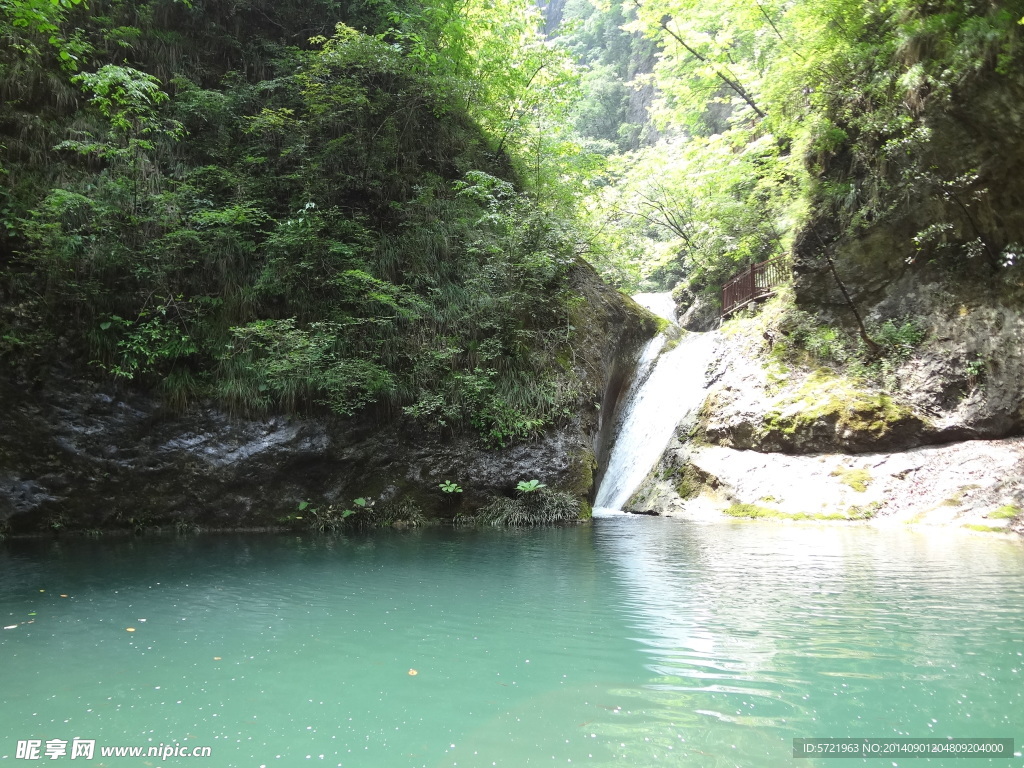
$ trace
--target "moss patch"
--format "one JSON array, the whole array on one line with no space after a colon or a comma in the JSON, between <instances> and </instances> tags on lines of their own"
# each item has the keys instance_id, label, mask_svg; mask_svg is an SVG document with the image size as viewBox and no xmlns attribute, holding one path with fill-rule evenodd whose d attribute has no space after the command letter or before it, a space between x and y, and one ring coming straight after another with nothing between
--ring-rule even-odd
<instances>
[{"instance_id":1,"label":"moss patch","mask_svg":"<svg viewBox=\"0 0 1024 768\"><path fill-rule=\"evenodd\" d=\"M970 484L962 487L952 496L942 501L940 506L956 507L962 505L966 493L971 490L977 489L981 486L974 484Z\"/></svg>"},{"instance_id":2,"label":"moss patch","mask_svg":"<svg viewBox=\"0 0 1024 768\"><path fill-rule=\"evenodd\" d=\"M692 464L687 463L677 469L676 474L677 481L675 484L675 492L683 499L690 499L696 497L701 491L705 483L703 475L694 468Z\"/></svg>"},{"instance_id":3,"label":"moss patch","mask_svg":"<svg viewBox=\"0 0 1024 768\"><path fill-rule=\"evenodd\" d=\"M921 418L883 393L865 391L852 380L837 376L827 369L819 369L811 374L797 391L785 395L776 401L773 410L765 415L762 427L766 437L776 434L785 438L798 437L823 423L833 425L836 431L876 440L887 435L897 427L901 428L912 424L925 425Z\"/></svg>"},{"instance_id":4,"label":"moss patch","mask_svg":"<svg viewBox=\"0 0 1024 768\"><path fill-rule=\"evenodd\" d=\"M987 519L1011 519L1016 517L1021 514L1021 509L1014 505L1005 505L986 515Z\"/></svg>"},{"instance_id":5,"label":"moss patch","mask_svg":"<svg viewBox=\"0 0 1024 768\"><path fill-rule=\"evenodd\" d=\"M1000 526L991 526L980 524L964 524L963 527L974 531L983 532L995 532L1006 533L1007 528Z\"/></svg>"},{"instance_id":6,"label":"moss patch","mask_svg":"<svg viewBox=\"0 0 1024 768\"><path fill-rule=\"evenodd\" d=\"M831 476L838 477L840 482L848 486L858 492L865 492L868 486L872 482L872 478L868 470L862 468L860 469L847 468L840 465L830 473Z\"/></svg>"},{"instance_id":7,"label":"moss patch","mask_svg":"<svg viewBox=\"0 0 1024 768\"><path fill-rule=\"evenodd\" d=\"M866 519L872 516L877 511L878 506L868 505L864 507L851 507L847 514L837 513L817 513L813 514L799 513L790 513L751 504L735 504L723 511L726 515L739 518L791 520L814 521L841 521Z\"/></svg>"},{"instance_id":8,"label":"moss patch","mask_svg":"<svg viewBox=\"0 0 1024 768\"><path fill-rule=\"evenodd\" d=\"M593 452L586 447L577 451L572 457L571 464L565 482L560 485L560 489L575 496L580 499L587 499L594 487L594 476L597 469L597 460Z\"/></svg>"},{"instance_id":9,"label":"moss patch","mask_svg":"<svg viewBox=\"0 0 1024 768\"><path fill-rule=\"evenodd\" d=\"M858 505L852 506L847 509L846 518L853 520L864 520L874 518L881 508L881 503L876 501L865 505Z\"/></svg>"}]
</instances>

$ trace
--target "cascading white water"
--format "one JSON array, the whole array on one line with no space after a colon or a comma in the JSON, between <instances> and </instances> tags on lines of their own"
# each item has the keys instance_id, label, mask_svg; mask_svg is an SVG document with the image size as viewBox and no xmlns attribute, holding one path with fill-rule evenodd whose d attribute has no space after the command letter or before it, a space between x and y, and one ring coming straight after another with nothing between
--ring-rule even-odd
<instances>
[{"instance_id":1,"label":"cascading white water","mask_svg":"<svg viewBox=\"0 0 1024 768\"><path fill-rule=\"evenodd\" d=\"M691 333L684 336L674 348L658 356L669 339L664 334L651 341L642 354L634 381L623 404L607 466L593 506L596 514L619 511L653 467L666 447L678 423L692 410L700 406L704 398L705 371L714 351L715 333ZM645 294L641 303L649 308L673 307L658 298L669 294Z\"/></svg>"}]
</instances>

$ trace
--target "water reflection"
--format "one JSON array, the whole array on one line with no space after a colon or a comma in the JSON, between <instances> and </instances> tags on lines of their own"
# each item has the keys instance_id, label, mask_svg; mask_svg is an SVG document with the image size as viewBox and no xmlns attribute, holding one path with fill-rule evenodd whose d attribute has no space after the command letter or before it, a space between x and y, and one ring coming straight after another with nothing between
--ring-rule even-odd
<instances>
[{"instance_id":1,"label":"water reflection","mask_svg":"<svg viewBox=\"0 0 1024 768\"><path fill-rule=\"evenodd\" d=\"M1024 554L1017 543L983 541L963 536L943 539L913 533L830 527L730 524L695 526L669 520L614 518L601 521L601 547L618 566L617 577L636 643L651 674L641 697L667 720L685 723L712 751L749 765L777 765L794 736L1013 736L1024 724L1024 704L1020 689L1024 644Z\"/></svg>"}]
</instances>

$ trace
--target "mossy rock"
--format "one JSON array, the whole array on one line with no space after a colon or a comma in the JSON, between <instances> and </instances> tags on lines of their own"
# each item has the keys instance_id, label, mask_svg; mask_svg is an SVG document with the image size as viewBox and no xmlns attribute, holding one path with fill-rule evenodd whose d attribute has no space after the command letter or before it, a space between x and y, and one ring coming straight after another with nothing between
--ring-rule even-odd
<instances>
[{"instance_id":1,"label":"mossy rock","mask_svg":"<svg viewBox=\"0 0 1024 768\"><path fill-rule=\"evenodd\" d=\"M786 394L776 401L772 410L764 416L757 440L759 449L794 453L837 449L855 451L899 449L920 445L925 435L933 429L931 423L886 394L864 390L851 380L837 376L826 370L819 370L810 375L798 391Z\"/></svg>"},{"instance_id":2,"label":"mossy rock","mask_svg":"<svg viewBox=\"0 0 1024 768\"><path fill-rule=\"evenodd\" d=\"M848 508L846 512L846 518L852 520L865 520L874 518L882 507L880 502L875 501L865 505L855 505Z\"/></svg>"},{"instance_id":3,"label":"mossy rock","mask_svg":"<svg viewBox=\"0 0 1024 768\"><path fill-rule=\"evenodd\" d=\"M594 490L595 474L598 468L598 463L594 452L588 448L578 450L572 457L570 469L568 470L565 482L560 484L560 489L582 500L588 499Z\"/></svg>"},{"instance_id":4,"label":"mossy rock","mask_svg":"<svg viewBox=\"0 0 1024 768\"><path fill-rule=\"evenodd\" d=\"M699 495L707 483L707 475L697 469L690 463L686 463L676 469L674 489L679 496L685 500L691 499Z\"/></svg>"}]
</instances>

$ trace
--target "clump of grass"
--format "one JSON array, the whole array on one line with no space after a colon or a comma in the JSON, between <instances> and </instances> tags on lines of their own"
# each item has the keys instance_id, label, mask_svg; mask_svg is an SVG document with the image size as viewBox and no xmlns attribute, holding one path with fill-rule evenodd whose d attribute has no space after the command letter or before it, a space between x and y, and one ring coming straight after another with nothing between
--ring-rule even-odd
<instances>
[{"instance_id":1,"label":"clump of grass","mask_svg":"<svg viewBox=\"0 0 1024 768\"><path fill-rule=\"evenodd\" d=\"M379 512L370 512L376 527L417 527L425 525L427 521L422 508L414 501L406 497L381 505Z\"/></svg>"},{"instance_id":2,"label":"clump of grass","mask_svg":"<svg viewBox=\"0 0 1024 768\"><path fill-rule=\"evenodd\" d=\"M343 510L338 510L332 504L325 507L309 507L305 509L307 525L310 529L320 533L332 533L340 531L347 526L346 517Z\"/></svg>"},{"instance_id":3,"label":"clump of grass","mask_svg":"<svg viewBox=\"0 0 1024 768\"><path fill-rule=\"evenodd\" d=\"M525 493L515 498L501 497L494 499L480 510L474 521L497 526L531 526L575 522L580 521L582 508L579 501L567 493L542 488L530 493ZM458 524L466 523L457 519Z\"/></svg>"},{"instance_id":4,"label":"clump of grass","mask_svg":"<svg viewBox=\"0 0 1024 768\"><path fill-rule=\"evenodd\" d=\"M840 465L829 474L834 477L838 477L840 482L848 486L858 492L865 492L868 486L872 481L872 477L866 469L860 468L861 469L847 468Z\"/></svg>"},{"instance_id":5,"label":"clump of grass","mask_svg":"<svg viewBox=\"0 0 1024 768\"><path fill-rule=\"evenodd\" d=\"M193 520L178 519L174 525L175 533L180 536L192 534L196 534L200 532L200 527Z\"/></svg>"}]
</instances>

